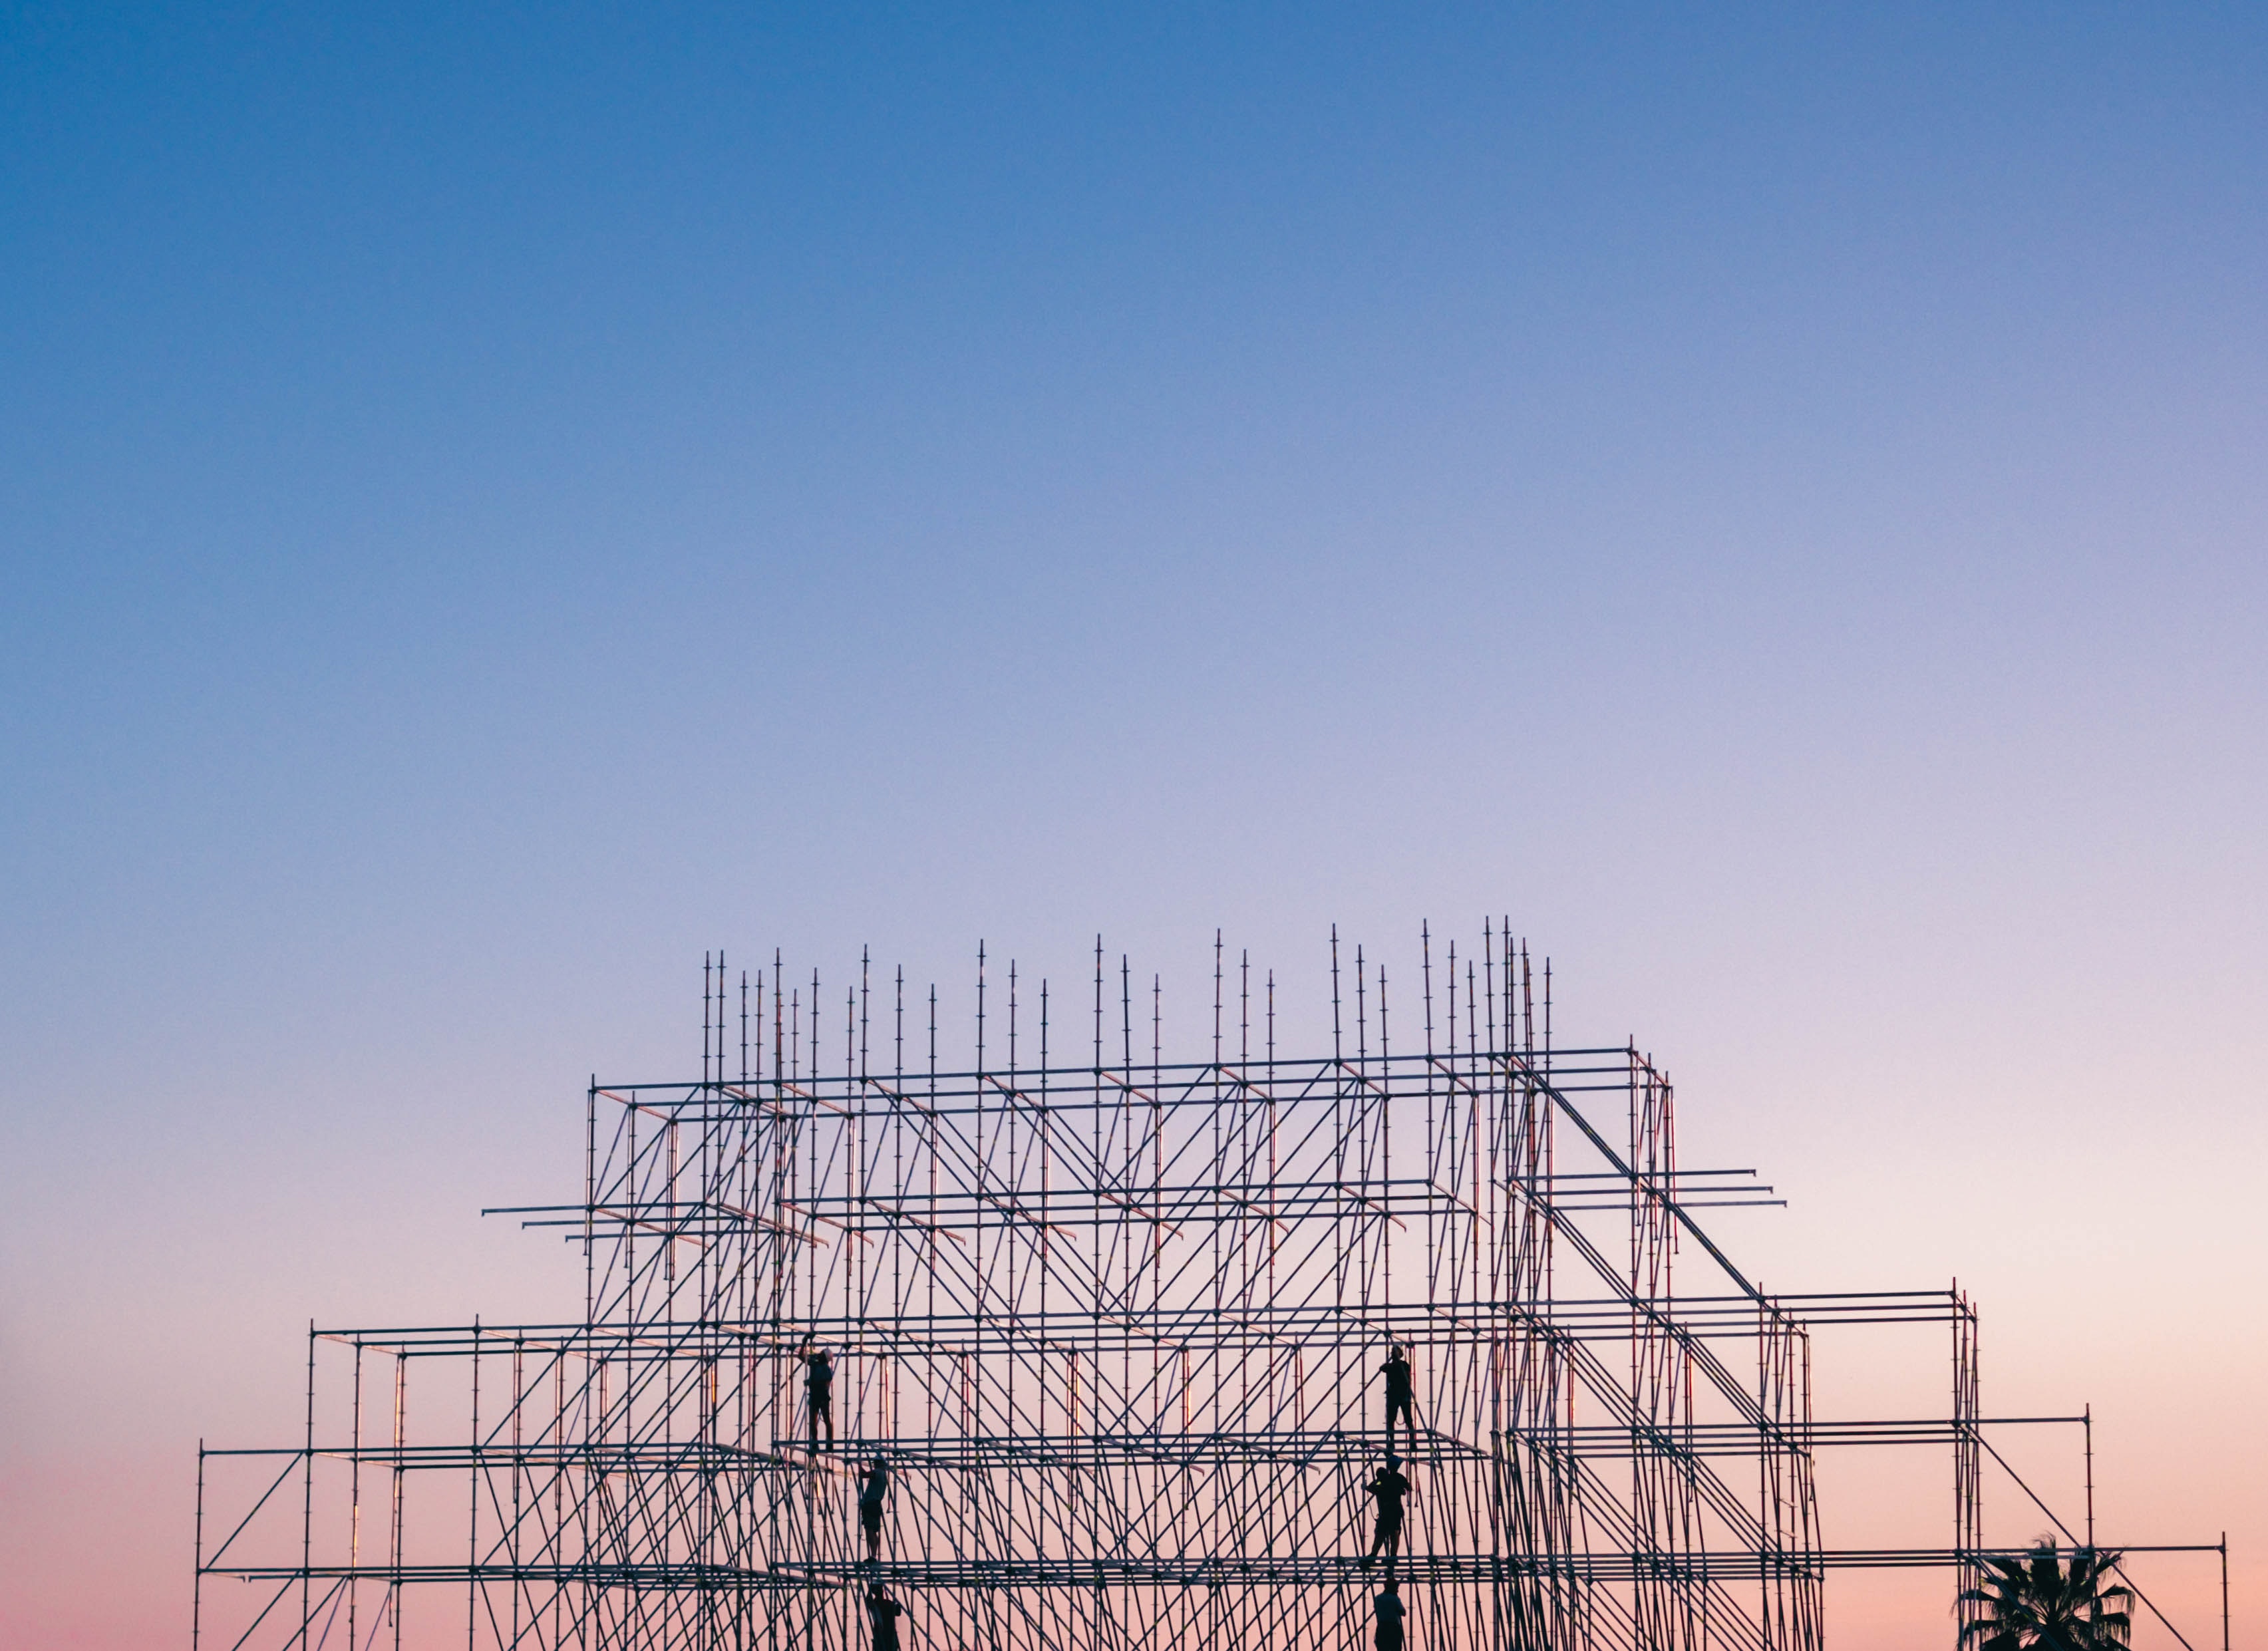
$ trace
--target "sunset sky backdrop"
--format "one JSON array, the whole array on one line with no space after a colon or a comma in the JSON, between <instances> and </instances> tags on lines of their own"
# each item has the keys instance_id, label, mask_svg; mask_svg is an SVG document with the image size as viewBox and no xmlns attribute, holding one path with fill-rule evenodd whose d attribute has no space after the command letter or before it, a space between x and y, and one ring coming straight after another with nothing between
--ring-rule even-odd
<instances>
[{"instance_id":1,"label":"sunset sky backdrop","mask_svg":"<svg viewBox=\"0 0 2268 1651\"><path fill-rule=\"evenodd\" d=\"M1467 933L1500 911L1554 960L1563 1036L1647 1048L1677 1078L1688 1161L1756 1166L1791 1203L1714 1223L1750 1273L1783 1289L1965 1285L1982 1300L1986 1410L2095 1409L2106 1539L2234 1542L2237 1642L2268 1628L2261 1188L2268 1067L2268 12L2238 7L1381 8L8 7L0 16L0 1640L102 1648L186 1643L195 1441L289 1442L306 1324L549 1317L578 1284L560 1251L476 1210L573 1193L584 1082L692 1073L704 949L848 972L862 944L960 994L976 948L1074 978L1095 933L1166 978L1167 1027L1197 1037L1215 927L1315 1002L1329 925L1406 961L1423 919ZM1916 1594L1837 1580L1829 1630L1850 1651L1950 1641L1941 1579ZM1949 1540L1949 1490L1889 1466L1829 1486L1828 1540L1852 1546L1911 1497L1922 1546ZM2140 1574L2204 1651L2219 1600L2209 1563ZM1822 1391L1871 1403L1863 1353L1822 1340ZM2043 1528L1988 1480L1992 1535ZM2037 1467L2073 1505L2068 1452Z\"/></svg>"}]
</instances>

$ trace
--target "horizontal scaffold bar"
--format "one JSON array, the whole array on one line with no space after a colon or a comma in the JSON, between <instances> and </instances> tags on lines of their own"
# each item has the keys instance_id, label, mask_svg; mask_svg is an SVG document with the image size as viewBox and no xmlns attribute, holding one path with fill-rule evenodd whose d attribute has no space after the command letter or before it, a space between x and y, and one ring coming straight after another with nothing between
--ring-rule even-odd
<instances>
[{"instance_id":1,"label":"horizontal scaffold bar","mask_svg":"<svg viewBox=\"0 0 2268 1651\"><path fill-rule=\"evenodd\" d=\"M1627 1082L1632 1075L1654 1075L1650 1063L1626 1047L1561 1048L1548 1052L1511 1046L1432 1052L1238 1058L1215 1060L1086 1062L950 1070L880 1069L869 1061L862 1071L833 1074L629 1082L596 1082L591 1088L599 1097L642 1097L675 1093L836 1092L845 1086L887 1086L908 1091L998 1091L1079 1093L1101 1085L1123 1087L1159 1082L1233 1085L1337 1075L1351 1078L1432 1072L1440 1082L1492 1071L1529 1075L1565 1087L1564 1079L1609 1075Z\"/></svg>"},{"instance_id":2,"label":"horizontal scaffold bar","mask_svg":"<svg viewBox=\"0 0 2268 1651\"><path fill-rule=\"evenodd\" d=\"M1538 1329L1580 1339L1621 1340L1631 1334L1633 1317L1656 1318L1697 1338L1736 1339L1757 1334L1760 1309L1749 1296L1659 1297L1635 1304L1627 1298L1241 1304L1223 1311L1206 1302L1112 1310L1101 1324L1093 1309L1020 1311L1012 1319L978 1311L834 1314L760 1321L692 1318L592 1323L322 1328L317 1339L375 1352L417 1356L497 1355L518 1350L599 1357L631 1350L644 1355L707 1361L730 1353L791 1354L818 1340L842 1353L881 1356L922 1348L960 1353L977 1343L990 1350L1018 1341L1107 1351L1160 1345L1242 1346L1257 1339L1295 1342L1305 1335L1336 1345L1350 1328L1373 1339L1393 1339L1412 1347L1469 1345ZM1960 1302L1943 1290L1766 1297L1796 1327L1940 1323L1959 1316Z\"/></svg>"},{"instance_id":3,"label":"horizontal scaffold bar","mask_svg":"<svg viewBox=\"0 0 2268 1651\"><path fill-rule=\"evenodd\" d=\"M1130 1464L1173 1466L1248 1463L1278 1465L1372 1464L1391 1449L1415 1467L1491 1462L1499 1448L1524 1446L1564 1456L1625 1460L1637 1457L1755 1457L1830 1448L1949 1444L1984 1429L2019 1426L2083 1425L2085 1417L1986 1417L1959 1422L1929 1419L1896 1419L1775 1426L1739 1422L1698 1423L1676 1427L1593 1425L1492 1430L1478 1443L1437 1432L1367 1429L1217 1431L1136 1431L1072 1435L1016 1434L923 1436L845 1435L822 1448L799 1438L775 1438L760 1449L710 1440L401 1445L315 1445L313 1457L406 1471L473 1469L654 1474L825 1470L840 1472L880 1455L897 1471L971 1471L1008 1467L1019 1471ZM300 1458L311 1453L304 1446L233 1449L207 1448L208 1457Z\"/></svg>"},{"instance_id":4,"label":"horizontal scaffold bar","mask_svg":"<svg viewBox=\"0 0 2268 1651\"><path fill-rule=\"evenodd\" d=\"M1950 1568L2029 1553L2021 1548L1810 1550L1762 1548L1723 1552L1603 1551L1559 1554L1491 1553L1401 1555L1392 1567L1372 1567L1357 1555L1297 1554L1152 1559L1132 1557L944 1560L926 1563L805 1562L761 1569L715 1564L501 1563L481 1565L200 1567L199 1574L261 1581L339 1580L395 1585L540 1582L563 1586L696 1591L863 1589L878 1581L902 1590L1093 1589L1098 1587L1138 1589L1302 1585L1373 1590L1386 1577L1411 1585L1548 1578L1603 1583L1653 1579L1726 1581L1815 1576L1830 1570ZM2220 1552L2217 1544L2102 1546L2121 1554Z\"/></svg>"}]
</instances>

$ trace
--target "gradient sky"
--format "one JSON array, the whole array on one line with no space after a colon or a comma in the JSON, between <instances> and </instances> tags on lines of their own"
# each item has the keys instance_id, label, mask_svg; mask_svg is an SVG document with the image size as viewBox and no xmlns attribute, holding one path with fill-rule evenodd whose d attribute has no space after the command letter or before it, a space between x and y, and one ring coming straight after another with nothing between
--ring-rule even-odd
<instances>
[{"instance_id":1,"label":"gradient sky","mask_svg":"<svg viewBox=\"0 0 2268 1651\"><path fill-rule=\"evenodd\" d=\"M2238 1640L2268 1627L2261 1197L2268 884L2268 16L2235 7L1338 9L0 8L0 1639L109 1648L185 1640L195 1442L287 1442L305 1324L543 1316L575 1288L565 1258L475 1211L572 1191L585 1077L680 1077L695 1068L703 950L846 969L863 943L959 993L976 944L1072 976L1098 929L1197 1016L1214 927L1312 994L1329 924L1407 959L1421 918L1465 933L1501 910L1556 960L1565 1033L1650 1048L1678 1079L1688 1161L1756 1165L1792 1205L1715 1223L1749 1270L1779 1288L1970 1285L1983 1299L1987 1411L2095 1406L2107 1538L2235 1542ZM1947 1632L1943 1603L1831 1592L1837 1645L1886 1651ZM2145 1580L2205 1632L2213 1579L2171 1565ZM1876 1492L1860 1479L1826 1508L1830 1541L1862 1530ZM1866 1399L1869 1368L1823 1342L1822 1387ZM1994 1535L2034 1535L2004 1485L1986 1487Z\"/></svg>"}]
</instances>

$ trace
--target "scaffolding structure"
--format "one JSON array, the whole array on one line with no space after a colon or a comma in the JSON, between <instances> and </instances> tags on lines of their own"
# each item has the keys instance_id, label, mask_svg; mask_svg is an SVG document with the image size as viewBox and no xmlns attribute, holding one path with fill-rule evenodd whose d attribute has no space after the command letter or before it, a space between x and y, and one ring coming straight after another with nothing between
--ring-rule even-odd
<instances>
[{"instance_id":1,"label":"scaffolding structure","mask_svg":"<svg viewBox=\"0 0 2268 1651\"><path fill-rule=\"evenodd\" d=\"M1816 1651L1831 1566L1944 1567L1965 1587L1983 1552L1976 1313L1960 1291L1772 1296L1749 1282L1702 1230L1698 1211L1772 1200L1751 1172L1680 1167L1672 1085L1636 1048L1554 1049L1549 971L1493 923L1469 950L1423 939L1418 981L1389 999L1386 971L1332 944L1329 1053L1279 1053L1275 979L1215 946L1208 1059L1167 1060L1160 985L1103 954L1071 998L978 965L972 1061L942 1059L937 1002L868 968L839 994L774 966L729 980L720 955L706 967L699 1081L589 1087L581 1200L504 1212L568 1237L585 1269L580 1323L310 1332L305 1442L276 1450L199 1450L195 1642L240 1647L865 1647L874 1602L898 1607L910 1644L1044 1651L1369 1644L1382 1592L1403 1601L1411 1644L1544 1651ZM1814 1463L1824 1448L1933 1444L1952 1456L1951 1546L1832 1552L1822 1545ZM1844 1324L1934 1325L1952 1348L1953 1399L1940 1419L1830 1422L1813 1415L1810 1331ZM1373 1479L1396 1456L1410 1487L1406 1530L1376 1558ZM1389 1418L1381 1367L1398 1345L1414 1373L1411 1414ZM813 1402L814 1355L834 1372L825 1414ZM861 1489L880 1508L873 1547L862 1536Z\"/></svg>"}]
</instances>

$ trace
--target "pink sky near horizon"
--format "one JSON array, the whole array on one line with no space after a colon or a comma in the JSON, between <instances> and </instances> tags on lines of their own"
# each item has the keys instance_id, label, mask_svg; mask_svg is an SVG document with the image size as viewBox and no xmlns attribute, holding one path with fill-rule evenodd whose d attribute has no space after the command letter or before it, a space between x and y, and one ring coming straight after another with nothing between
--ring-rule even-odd
<instances>
[{"instance_id":1,"label":"pink sky near horizon","mask_svg":"<svg viewBox=\"0 0 2268 1651\"><path fill-rule=\"evenodd\" d=\"M321 1304L323 1325L574 1318L580 1271L571 1248L471 1212L420 1209L417 1180L440 1165L393 1143L395 1164L331 1222L313 1222L322 1240L293 1266L271 1253L279 1223L254 1203L231 1221L229 1286L265 1280L258 1297L217 1313L228 1288L175 1306L187 1339L158 1361L129 1361L149 1388L112 1420L143 1446L45 1452L17 1435L0 1496L0 1538L19 1559L0 1625L10 1642L122 1647L184 1610L195 1437L219 1446L287 1445L297 1436L304 1346L279 1288ZM2241 1443L2231 1452L2205 1447L2240 1408L2246 1374L2239 1359L2197 1357L2177 1370L2130 1355L2153 1324L2175 1321L2190 1303L2123 1304L2110 1324L2070 1293L2068 1277L2023 1284L2036 1257L2004 1227L1960 1276L1982 1307L1986 1415L2071 1414L2093 1404L2100 1531L2105 1544L2212 1542L2230 1530L2236 1639L2245 1634L2262 1570L2244 1540L2267 1509ZM1817 1194L1743 1141L1681 1081L1681 1161L1690 1168L1756 1163L1792 1208L1712 1212L1707 1225L1745 1271L1784 1289L1932 1288L1907 1251L1957 1252L1963 1223L1983 1227L1957 1195L1904 1213L1909 1222L1956 1229L1932 1242L1908 1232L1889 1242L1866 1230L1870 1210L1899 1199L1900 1164L1851 1164ZM1830 1547L1941 1545L1950 1539L1949 1457L1941 1448L1824 1451L1820 1473L1823 1538ZM1943 1326L1822 1328L1813 1340L1820 1418L1943 1414L1949 1352ZM1950 1583L1936 1573L1833 1573L1826 1593L1831 1642L1873 1651L1946 1630ZM2218 1641L2220 1578L2215 1555L2153 1555L2136 1559L2133 1574L2199 1651ZM2075 1524L2084 1508L2079 1434L2062 1427L1998 1430L1992 1439L2029 1484ZM572 1093L517 1113L513 1125L553 1139L513 1141L522 1170L569 1171L581 1107ZM2049 1525L1997 1465L1986 1465L1987 1540L2020 1545ZM409 1642L443 1644L461 1634L460 1597L438 1589L419 1599ZM1716 1288L1713 1267L1689 1245L1678 1264L1683 1289ZM2137 1651L2176 1644L2147 1611L2138 1612ZM1583 989L1562 970L1558 1012L1580 1026ZM501 1202L558 1195L558 1186L490 1185ZM498 1119L474 1126L494 1142L507 1126ZM188 1278L217 1256L182 1257ZM2169 1386L2189 1397L2173 1407L2156 1401ZM483 1183L477 1159L463 1170L472 1185ZM1617 1128L1609 1097L1597 1121ZM336 1396L325 1382L325 1433Z\"/></svg>"}]
</instances>

